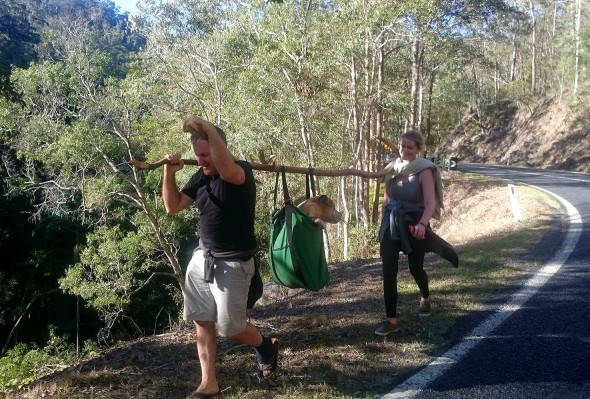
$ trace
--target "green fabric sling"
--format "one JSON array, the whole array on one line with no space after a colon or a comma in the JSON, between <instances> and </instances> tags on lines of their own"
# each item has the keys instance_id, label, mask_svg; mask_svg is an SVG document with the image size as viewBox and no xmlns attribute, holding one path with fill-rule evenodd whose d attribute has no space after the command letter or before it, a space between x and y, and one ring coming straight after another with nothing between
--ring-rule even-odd
<instances>
[{"instance_id":1,"label":"green fabric sling","mask_svg":"<svg viewBox=\"0 0 590 399\"><path fill-rule=\"evenodd\" d=\"M309 216L297 208L292 202L288 192L284 168L281 170L284 202L284 206L275 210L271 219L270 254L270 274L275 283L291 288L302 288L317 291L327 285L329 280L329 274L324 249L322 228L312 221ZM308 176L308 189L306 195L310 199L309 186L314 192L312 170ZM277 173L275 188L275 208L277 195L279 173Z\"/></svg>"}]
</instances>

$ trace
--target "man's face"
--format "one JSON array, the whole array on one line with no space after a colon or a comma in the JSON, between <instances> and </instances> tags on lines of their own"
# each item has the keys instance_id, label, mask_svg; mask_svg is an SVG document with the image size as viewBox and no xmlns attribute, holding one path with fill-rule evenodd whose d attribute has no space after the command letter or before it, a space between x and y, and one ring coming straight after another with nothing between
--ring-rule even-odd
<instances>
[{"instance_id":1,"label":"man's face","mask_svg":"<svg viewBox=\"0 0 590 399\"><path fill-rule=\"evenodd\" d=\"M207 140L197 140L193 145L193 147L199 166L201 166L204 174L210 176L214 176L218 174L218 172L215 166L212 161L210 153L210 148Z\"/></svg>"}]
</instances>

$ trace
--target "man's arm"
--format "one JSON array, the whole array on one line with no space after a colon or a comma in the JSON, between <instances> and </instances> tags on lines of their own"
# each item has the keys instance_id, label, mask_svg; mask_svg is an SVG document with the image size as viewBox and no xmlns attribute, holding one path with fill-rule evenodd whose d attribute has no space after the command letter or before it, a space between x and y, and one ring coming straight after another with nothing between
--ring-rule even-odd
<instances>
[{"instance_id":1,"label":"man's arm","mask_svg":"<svg viewBox=\"0 0 590 399\"><path fill-rule=\"evenodd\" d=\"M375 139L381 142L392 150L393 153L397 156L399 156L399 148L390 140L382 136L376 136Z\"/></svg>"},{"instance_id":2,"label":"man's arm","mask_svg":"<svg viewBox=\"0 0 590 399\"><path fill-rule=\"evenodd\" d=\"M210 149L210 154L213 162L222 180L235 185L242 185L245 181L245 172L235 161L235 159L217 132L214 125L207 121L197 116L190 116L184 123L183 127L184 131L193 133L208 141Z\"/></svg>"},{"instance_id":3,"label":"man's arm","mask_svg":"<svg viewBox=\"0 0 590 399\"><path fill-rule=\"evenodd\" d=\"M177 154L172 155L168 154L166 158L170 162L164 165L164 172L162 190L162 196L165 208L166 208L167 214L172 214L180 212L190 206L195 201L185 194L178 190L178 188L175 177L177 171L181 170L184 165Z\"/></svg>"}]
</instances>

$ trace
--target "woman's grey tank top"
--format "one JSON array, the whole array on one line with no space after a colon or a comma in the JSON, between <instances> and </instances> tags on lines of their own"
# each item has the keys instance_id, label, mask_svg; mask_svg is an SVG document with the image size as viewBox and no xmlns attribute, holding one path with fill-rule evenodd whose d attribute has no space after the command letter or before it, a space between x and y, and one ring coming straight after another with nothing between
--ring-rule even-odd
<instances>
[{"instance_id":1,"label":"woman's grey tank top","mask_svg":"<svg viewBox=\"0 0 590 399\"><path fill-rule=\"evenodd\" d=\"M391 179L388 186L388 193L390 200L397 201L404 203L409 203L415 205L424 206L422 187L419 178L419 174L406 177L398 176Z\"/></svg>"}]
</instances>

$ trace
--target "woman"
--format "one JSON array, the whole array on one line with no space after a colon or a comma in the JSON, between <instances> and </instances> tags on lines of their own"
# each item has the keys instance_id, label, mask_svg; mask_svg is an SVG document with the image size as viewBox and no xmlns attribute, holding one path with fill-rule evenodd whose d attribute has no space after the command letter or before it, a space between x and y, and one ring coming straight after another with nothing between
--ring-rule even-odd
<instances>
[{"instance_id":1,"label":"woman","mask_svg":"<svg viewBox=\"0 0 590 399\"><path fill-rule=\"evenodd\" d=\"M398 298L397 281L399 254L401 250L408 255L409 270L419 288L421 297L418 315L429 316L431 312L430 295L427 275L423 267L424 255L429 250L424 242L431 240L433 233L427 228L432 217L439 219L442 203L442 184L439 171L435 164L418 156L424 144L423 136L415 131L409 130L401 136L399 150L388 140L382 137L376 138L399 153L399 157L394 161L392 177L387 180L382 208L383 217L379 234L380 248L383 270L383 283L386 319L375 331L376 335L387 336L397 330L397 304Z\"/></svg>"}]
</instances>

